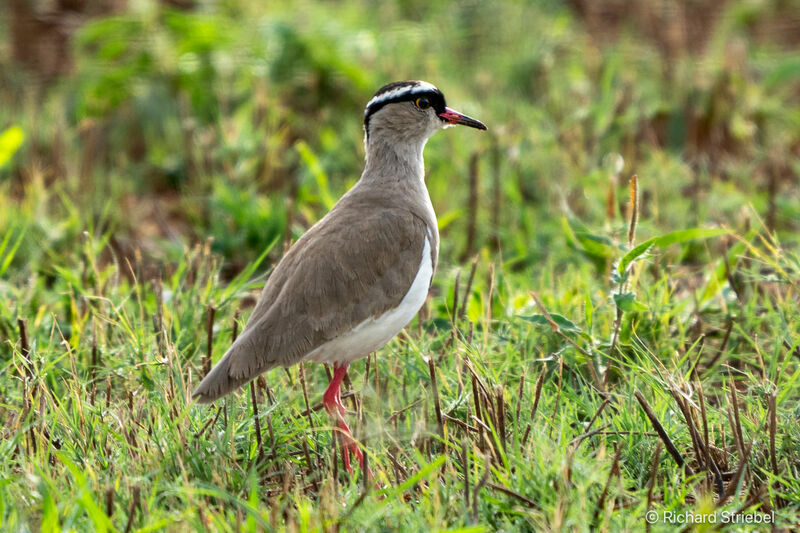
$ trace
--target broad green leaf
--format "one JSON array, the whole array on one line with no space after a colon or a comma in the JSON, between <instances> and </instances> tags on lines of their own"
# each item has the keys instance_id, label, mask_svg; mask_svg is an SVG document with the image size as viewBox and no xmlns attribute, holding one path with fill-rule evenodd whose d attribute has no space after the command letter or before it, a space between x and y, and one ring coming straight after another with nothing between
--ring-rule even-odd
<instances>
[{"instance_id":1,"label":"broad green leaf","mask_svg":"<svg viewBox=\"0 0 800 533\"><path fill-rule=\"evenodd\" d=\"M621 275L625 272L629 264L645 253L654 245L657 238L652 238L638 245L625 254L618 264L618 271Z\"/></svg>"},{"instance_id":2,"label":"broad green leaf","mask_svg":"<svg viewBox=\"0 0 800 533\"><path fill-rule=\"evenodd\" d=\"M0 168L4 167L21 146L25 139L25 132L18 126L13 126L0 133Z\"/></svg>"},{"instance_id":3,"label":"broad green leaf","mask_svg":"<svg viewBox=\"0 0 800 533\"><path fill-rule=\"evenodd\" d=\"M697 239L706 239L726 234L729 232L725 229L701 228L694 228L672 232L658 237L652 238L638 245L625 254L618 264L618 273L624 273L629 264L646 252L653 246L664 247L672 244L681 243Z\"/></svg>"},{"instance_id":4,"label":"broad green leaf","mask_svg":"<svg viewBox=\"0 0 800 533\"><path fill-rule=\"evenodd\" d=\"M568 221L567 217L561 217L561 224L565 237L567 241L568 245L579 248L578 242L574 232Z\"/></svg>"},{"instance_id":5,"label":"broad green leaf","mask_svg":"<svg viewBox=\"0 0 800 533\"><path fill-rule=\"evenodd\" d=\"M567 217L562 217L562 227L568 244L582 251L596 260L603 261L615 257L619 252L620 247L614 245L613 241L607 237L593 234L582 228L575 230Z\"/></svg>"},{"instance_id":6,"label":"broad green leaf","mask_svg":"<svg viewBox=\"0 0 800 533\"><path fill-rule=\"evenodd\" d=\"M606 258L612 258L618 253L615 248L611 240L605 237L583 232L577 232L575 235L581 248L588 254L595 257Z\"/></svg>"},{"instance_id":7,"label":"broad green leaf","mask_svg":"<svg viewBox=\"0 0 800 533\"><path fill-rule=\"evenodd\" d=\"M682 230L669 233L660 237L656 238L655 245L661 247L677 243L681 243L697 239L705 239L728 234L727 230L720 228L691 228L693 229Z\"/></svg>"},{"instance_id":8,"label":"broad green leaf","mask_svg":"<svg viewBox=\"0 0 800 533\"><path fill-rule=\"evenodd\" d=\"M554 313L550 313L550 317L558 326L562 331L581 332L581 329L575 324L564 316ZM550 327L550 324L544 315L539 313L526 316L520 316L519 318L535 324Z\"/></svg>"},{"instance_id":9,"label":"broad green leaf","mask_svg":"<svg viewBox=\"0 0 800 533\"><path fill-rule=\"evenodd\" d=\"M613 295L614 300L618 308L626 312L631 312L646 311L649 309L645 305L635 299L635 292L626 292L628 293L616 294Z\"/></svg>"}]
</instances>

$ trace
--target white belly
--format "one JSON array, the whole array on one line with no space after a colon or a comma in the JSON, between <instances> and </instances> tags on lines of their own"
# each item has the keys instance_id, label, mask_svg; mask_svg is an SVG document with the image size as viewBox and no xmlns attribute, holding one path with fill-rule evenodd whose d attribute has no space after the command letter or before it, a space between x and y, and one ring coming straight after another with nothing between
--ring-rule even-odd
<instances>
[{"instance_id":1,"label":"white belly","mask_svg":"<svg viewBox=\"0 0 800 533\"><path fill-rule=\"evenodd\" d=\"M428 293L433 272L430 239L426 238L418 271L408 291L398 306L377 317L370 318L362 322L346 333L329 341L310 352L304 359L324 363L340 362L348 363L366 356L384 346L412 320L424 303Z\"/></svg>"}]
</instances>

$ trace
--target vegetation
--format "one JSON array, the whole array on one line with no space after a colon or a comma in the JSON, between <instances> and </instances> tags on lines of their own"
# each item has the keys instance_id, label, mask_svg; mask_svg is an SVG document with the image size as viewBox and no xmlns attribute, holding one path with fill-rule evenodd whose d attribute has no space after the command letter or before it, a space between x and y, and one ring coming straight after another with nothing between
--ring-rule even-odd
<instances>
[{"instance_id":1,"label":"vegetation","mask_svg":"<svg viewBox=\"0 0 800 533\"><path fill-rule=\"evenodd\" d=\"M785 530L800 528L800 180L800 37L798 1L714 2L637 3L543 2L369 2L303 3L240 0L181 2L145 0L82 22L70 42L68 72L46 76L14 60L16 11L0 12L0 410L0 530L428 530L673 530L665 511L717 518L697 527L770 528L772 524L724 525L722 512L767 513ZM271 264L358 179L363 160L361 113L371 94L385 82L408 78L430 80L443 90L453 106L487 123L488 135L450 129L432 138L426 150L427 180L443 236L440 263L429 302L404 333L379 352L351 367L348 405L375 480L347 476L335 449L330 421L320 406L327 370L316 363L275 371L212 407L194 405L189 396L209 361L219 358L244 323ZM661 518L645 525L648 509Z\"/></svg>"}]
</instances>

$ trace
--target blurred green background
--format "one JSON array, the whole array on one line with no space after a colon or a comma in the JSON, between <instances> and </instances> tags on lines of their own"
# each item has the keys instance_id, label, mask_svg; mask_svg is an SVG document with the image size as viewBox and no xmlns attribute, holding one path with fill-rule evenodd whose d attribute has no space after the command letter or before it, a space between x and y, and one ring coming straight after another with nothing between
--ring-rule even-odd
<instances>
[{"instance_id":1,"label":"blurred green background","mask_svg":"<svg viewBox=\"0 0 800 533\"><path fill-rule=\"evenodd\" d=\"M121 258L142 250L146 258L168 259L210 236L229 276L241 269L279 235L285 240L302 234L359 176L363 160L361 116L364 104L383 83L399 79L426 79L443 89L450 104L490 125L488 136L452 130L432 138L426 153L430 190L442 226L444 266L489 244L517 268L535 267L540 261L569 262L577 257L566 245L562 216L612 237L622 228L628 177L637 172L642 192L642 231L671 230L702 224L723 224L742 232L757 213L778 237L793 240L800 224L800 18L798 1L531 2L503 1L433 2L313 2L105 0L9 1L0 16L0 236L15 227L28 229L5 274L26 273L31 264L45 274L84 230L99 235L110 231L111 246ZM470 211L469 164L475 155L477 206ZM475 241L466 243L467 226L477 218Z\"/></svg>"},{"instance_id":2,"label":"blurred green background","mask_svg":"<svg viewBox=\"0 0 800 533\"><path fill-rule=\"evenodd\" d=\"M641 529L645 509L777 509L782 525L795 528L800 504L798 328L800 197L800 0L516 1L425 2L208 0L6 0L0 9L0 361L0 529L193 529L287 528L296 530L453 527L495 529ZM193 405L188 396L205 359L222 356L271 264L358 179L364 162L362 108L379 86L400 79L424 79L441 88L451 106L487 123L489 132L453 128L432 137L425 152L428 186L439 219L442 247L431 299L417 320L377 358L352 365L355 398L363 402L356 431L386 492L365 492L338 467L324 412L310 414L297 386L299 369L306 368L312 405L327 381L321 364L273 371L259 384L266 462L247 394L230 395L221 411ZM687 480L671 457L653 451L659 440L633 393L642 393L696 472L709 457L698 453L699 403L729 494L715 503L701 476ZM638 174L639 224L629 239L629 179ZM433 408L441 399L448 417L440 444ZM499 429L488 446L476 424ZM469 368L494 398L470 387ZM553 332L543 314L546 306L564 331ZM667 234L645 254L633 246ZM627 252L629 269L613 267ZM474 256L477 274L465 283ZM472 416L483 400L483 421Z\"/></svg>"}]
</instances>

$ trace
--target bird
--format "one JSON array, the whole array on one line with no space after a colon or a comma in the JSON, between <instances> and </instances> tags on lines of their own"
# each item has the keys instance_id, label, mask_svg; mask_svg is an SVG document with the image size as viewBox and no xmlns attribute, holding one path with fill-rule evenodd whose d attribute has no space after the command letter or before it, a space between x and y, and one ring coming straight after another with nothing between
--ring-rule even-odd
<instances>
[{"instance_id":1,"label":"bird","mask_svg":"<svg viewBox=\"0 0 800 533\"><path fill-rule=\"evenodd\" d=\"M323 405L334 421L342 442L344 466L351 475L350 456L351 452L364 468L363 455L347 424L339 389L351 363L381 349L412 320L427 299L438 261L439 237L436 217L425 181L423 150L428 139L438 130L458 124L486 131L485 124L446 106L444 94L429 82L414 80L392 82L379 89L366 105L363 120L366 160L360 179L347 191L327 214L303 234L285 253L266 281L258 301L241 334L194 390L193 397L200 403L211 403L273 368L310 361L333 364L333 376L323 396Z\"/></svg>"}]
</instances>

